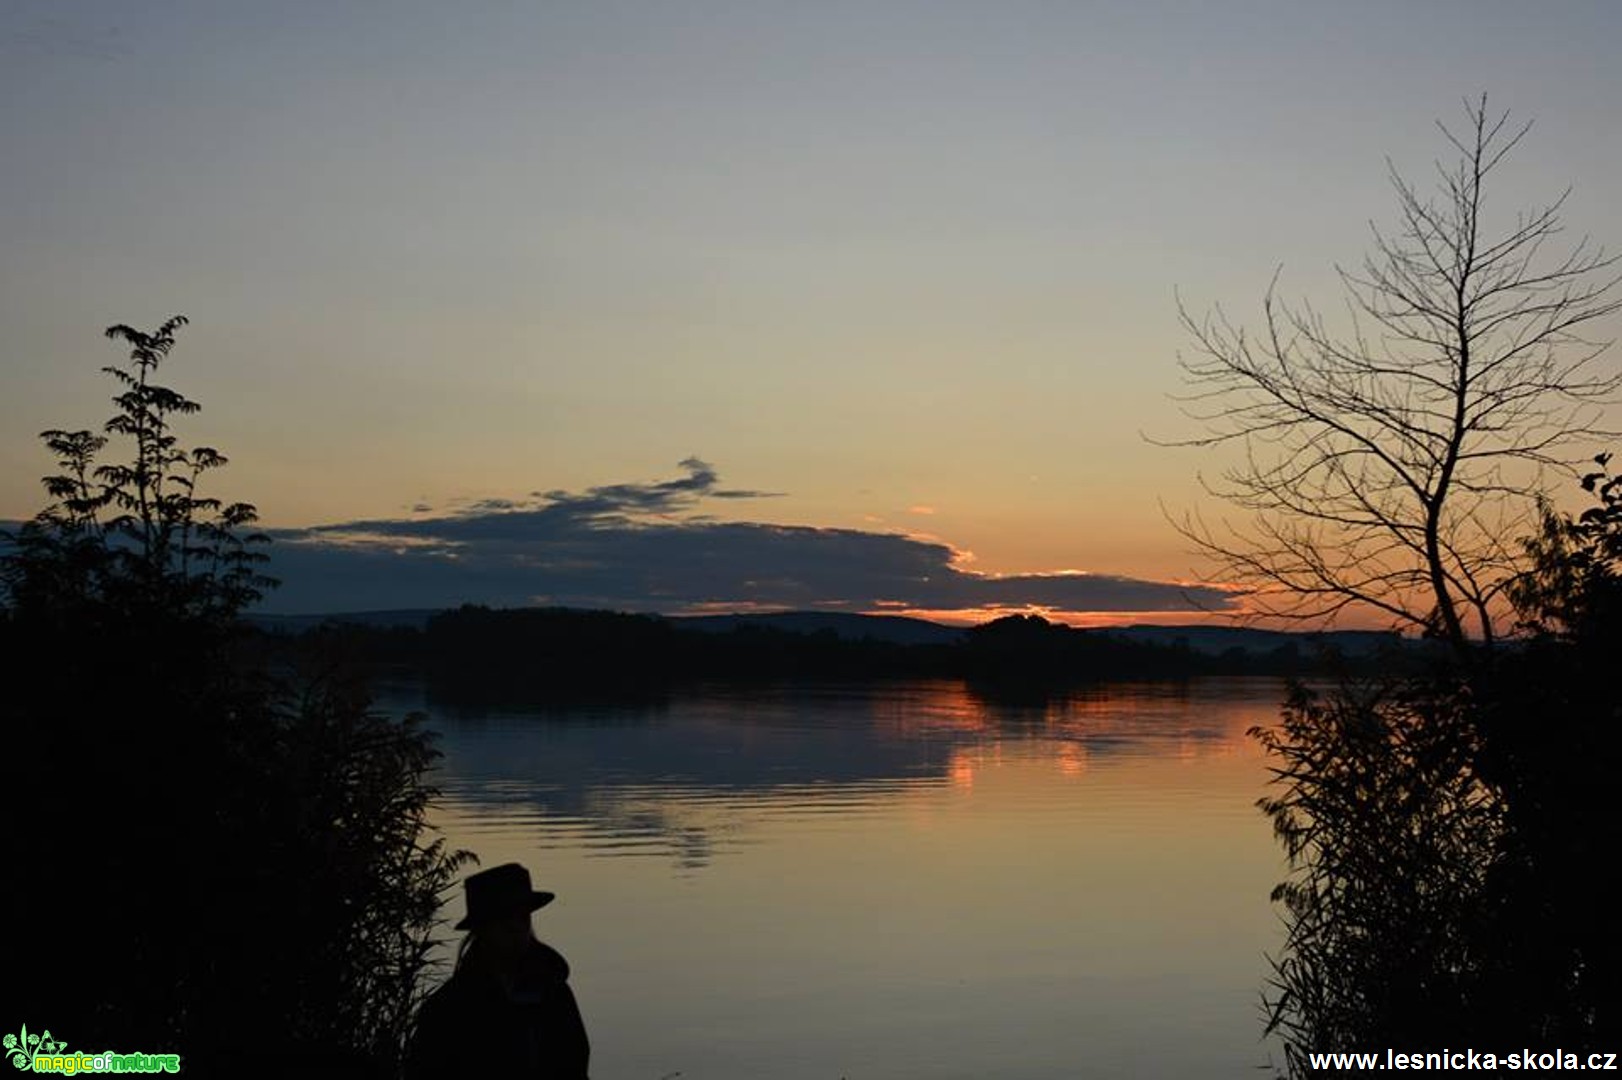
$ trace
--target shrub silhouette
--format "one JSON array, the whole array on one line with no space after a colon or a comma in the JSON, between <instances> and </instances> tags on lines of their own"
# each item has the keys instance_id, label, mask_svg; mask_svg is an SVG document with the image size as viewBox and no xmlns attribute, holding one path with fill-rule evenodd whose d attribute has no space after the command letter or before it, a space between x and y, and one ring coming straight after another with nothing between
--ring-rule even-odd
<instances>
[{"instance_id":1,"label":"shrub silhouette","mask_svg":"<svg viewBox=\"0 0 1622 1080\"><path fill-rule=\"evenodd\" d=\"M436 754L418 716L399 723L374 714L360 685L317 655L274 671L258 658L237 616L275 583L261 573L266 537L243 530L255 520L254 507L204 496L199 480L227 460L212 447L183 448L172 423L199 406L154 378L186 320L176 316L150 334L115 325L106 334L131 346L129 368L105 368L118 380L117 411L100 432L51 430L42 435L60 469L44 482L52 503L12 535L0 563L0 645L15 665L12 692L1 706L7 735L15 932L9 950L29 1021L49 1025L77 1046L180 1053L185 1070L203 1075L296 1075L341 1063L346 1075L387 1075L394 1069L427 965L439 901L466 857L428 839L424 817L432 791L423 780ZM103 458L114 438L130 448L126 460Z\"/></svg>"},{"instance_id":2,"label":"shrub silhouette","mask_svg":"<svg viewBox=\"0 0 1622 1080\"><path fill-rule=\"evenodd\" d=\"M1604 1051L1622 1037L1622 932L1604 869L1622 847L1622 814L1611 795L1622 761L1622 703L1615 691L1615 663L1622 637L1622 479L1609 476L1605 454L1583 484L1599 501L1575 520L1545 510L1541 531L1525 543L1531 565L1512 590L1524 634L1517 647L1494 649L1475 664L1438 671L1430 677L1343 684L1320 696L1296 690L1277 729L1252 730L1273 759L1280 792L1261 801L1292 862L1293 875L1273 892L1285 907L1289 935L1266 997L1269 1031L1283 1036L1289 1075L1323 1075L1307 1061L1313 1051L1476 1048Z\"/></svg>"},{"instance_id":3,"label":"shrub silhouette","mask_svg":"<svg viewBox=\"0 0 1622 1080\"><path fill-rule=\"evenodd\" d=\"M1502 802L1474 767L1480 740L1458 685L1444 680L1340 684L1324 695L1295 688L1278 729L1252 729L1272 758L1281 793L1261 800L1295 872L1272 893L1285 909L1288 935L1267 996L1269 1031L1283 1035L1289 1074L1314 1076L1306 1055L1315 1051L1442 1048L1470 1027L1480 899L1503 826Z\"/></svg>"}]
</instances>

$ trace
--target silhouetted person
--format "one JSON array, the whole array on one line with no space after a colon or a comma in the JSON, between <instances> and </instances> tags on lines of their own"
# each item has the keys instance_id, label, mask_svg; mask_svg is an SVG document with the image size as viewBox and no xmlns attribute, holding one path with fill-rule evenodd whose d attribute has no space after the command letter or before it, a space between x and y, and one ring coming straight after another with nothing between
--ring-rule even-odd
<instances>
[{"instance_id":1,"label":"silhouetted person","mask_svg":"<svg viewBox=\"0 0 1622 1080\"><path fill-rule=\"evenodd\" d=\"M408 1057L408 1080L486 1077L521 1077L527 1080L586 1080L590 1044L577 1003L568 982L569 967L562 954L534 938L530 914L554 900L554 893L532 890L528 870L515 862L475 874L464 881L468 915L455 928L468 930L452 977L424 1002Z\"/></svg>"}]
</instances>

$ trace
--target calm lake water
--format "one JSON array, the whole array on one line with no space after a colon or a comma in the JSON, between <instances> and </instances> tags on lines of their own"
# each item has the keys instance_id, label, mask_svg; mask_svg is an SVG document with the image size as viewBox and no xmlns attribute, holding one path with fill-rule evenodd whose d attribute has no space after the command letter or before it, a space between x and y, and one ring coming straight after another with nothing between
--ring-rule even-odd
<instances>
[{"instance_id":1,"label":"calm lake water","mask_svg":"<svg viewBox=\"0 0 1622 1080\"><path fill-rule=\"evenodd\" d=\"M1274 722L1284 691L1280 681L1228 679L1181 684L1117 684L1042 699L1010 701L951 682L688 690L656 705L476 710L437 702L419 686L385 687L377 704L388 711L425 710L442 735L441 808L435 819L452 846L474 849L485 866L519 860L559 899L535 917L537 933L565 953L593 1041L593 1080L866 1080L870 1078L1251 1077L1279 1053L1261 1040L1259 991L1283 932L1267 893L1283 872L1282 856L1254 802L1266 789L1265 761L1245 728Z\"/></svg>"}]
</instances>

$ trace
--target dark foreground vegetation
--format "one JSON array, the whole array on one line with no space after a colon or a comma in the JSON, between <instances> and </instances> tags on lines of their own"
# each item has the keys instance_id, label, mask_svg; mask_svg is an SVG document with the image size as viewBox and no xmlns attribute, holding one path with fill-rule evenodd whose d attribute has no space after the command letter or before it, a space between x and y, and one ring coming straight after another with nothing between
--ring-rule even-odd
<instances>
[{"instance_id":1,"label":"dark foreground vegetation","mask_svg":"<svg viewBox=\"0 0 1622 1080\"><path fill-rule=\"evenodd\" d=\"M1423 677L1348 681L1323 695L1297 690L1279 728L1254 731L1276 760L1280 792L1263 803L1297 871L1274 892L1287 911L1290 935L1268 996L1271 1026L1286 1038L1291 1075L1324 1075L1307 1064L1311 1052L1373 1049L1610 1052L1622 1046L1622 932L1610 867L1622 850L1622 812L1613 793L1622 764L1622 697L1614 680L1622 643L1622 480L1601 471L1584 480L1599 502L1575 520L1549 513L1539 536L1527 543L1534 562L1513 591L1527 639L1520 649L1471 647Z\"/></svg>"},{"instance_id":2,"label":"dark foreground vegetation","mask_svg":"<svg viewBox=\"0 0 1622 1080\"><path fill-rule=\"evenodd\" d=\"M360 683L317 653L288 651L274 672L251 646L238 614L267 588L252 506L205 497L199 479L226 460L210 447L183 448L170 423L198 406L154 379L184 320L175 318L150 335L116 325L107 334L131 345L131 366L105 369L118 380L117 412L101 431L47 431L60 471L45 481L52 503L13 537L0 565L0 642L10 675L0 712L7 738L6 799L9 1017L77 1051L179 1053L184 1074L200 1076L392 1076L419 996L439 902L463 861L426 837L424 774L435 754L416 719L398 723L371 713ZM103 456L111 437L130 450L123 461Z\"/></svg>"}]
</instances>

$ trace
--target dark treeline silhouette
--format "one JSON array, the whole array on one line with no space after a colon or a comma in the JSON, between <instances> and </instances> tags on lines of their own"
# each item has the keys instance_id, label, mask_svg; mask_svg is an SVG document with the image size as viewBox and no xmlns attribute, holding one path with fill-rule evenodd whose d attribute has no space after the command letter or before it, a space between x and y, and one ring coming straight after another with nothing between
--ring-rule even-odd
<instances>
[{"instance_id":1,"label":"dark treeline silhouette","mask_svg":"<svg viewBox=\"0 0 1622 1080\"><path fill-rule=\"evenodd\" d=\"M11 1018L76 1050L179 1054L184 1074L206 1076L393 1076L421 993L440 901L463 860L428 839L423 820L431 790L421 782L436 753L417 720L393 721L370 711L362 683L309 645L278 651L274 669L238 615L274 583L261 575L253 507L203 496L199 476L226 462L215 449L182 447L171 422L199 407L155 378L185 320L177 317L150 334L115 325L107 334L131 346L131 365L104 369L118 380L117 411L100 431L46 431L60 471L45 481L51 504L12 536L0 562L0 641L9 674L0 714L6 736L5 817L9 825L8 958ZM119 460L103 454L114 440L129 453Z\"/></svg>"},{"instance_id":2,"label":"dark treeline silhouette","mask_svg":"<svg viewBox=\"0 0 1622 1080\"><path fill-rule=\"evenodd\" d=\"M636 697L692 681L750 681L801 678L853 680L927 677L960 678L979 683L1063 684L1116 679L1177 679L1214 675L1310 676L1348 670L1368 672L1418 669L1425 650L1393 640L1390 648L1347 656L1304 635L1267 649L1198 650L1178 638L1166 643L1133 640L1104 631L1075 629L1034 615L1009 615L969 629L956 641L906 643L840 634L828 628L805 632L744 621L725 631L695 628L655 615L557 608L492 608L468 605L431 615L423 628L331 621L297 633L267 632L261 641L272 652L293 642L323 642L323 652L338 650L374 670L391 670L425 677L440 692L463 699L516 699Z\"/></svg>"}]
</instances>

